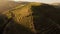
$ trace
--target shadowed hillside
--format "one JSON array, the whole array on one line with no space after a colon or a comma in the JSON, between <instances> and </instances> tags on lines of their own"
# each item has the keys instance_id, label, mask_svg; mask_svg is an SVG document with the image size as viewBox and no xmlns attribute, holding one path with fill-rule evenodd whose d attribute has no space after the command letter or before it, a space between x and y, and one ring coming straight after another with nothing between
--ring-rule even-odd
<instances>
[{"instance_id":1,"label":"shadowed hillside","mask_svg":"<svg viewBox=\"0 0 60 34\"><path fill-rule=\"evenodd\" d=\"M37 3L31 2L32 3L28 3L23 6L19 6L21 5L14 7L12 8L14 9L9 8L12 10L7 10L7 11L2 13L0 16L1 16L0 19L0 25L1 29L0 30L1 34L3 33L4 34L60 34L60 15L59 17L60 14L58 10L56 10L58 9L54 7L54 6L46 4L41 3Z\"/></svg>"},{"instance_id":2,"label":"shadowed hillside","mask_svg":"<svg viewBox=\"0 0 60 34\"><path fill-rule=\"evenodd\" d=\"M59 14L60 16L59 12L60 13L54 6L45 4L43 4L39 6L32 6L32 8L31 8L33 12L33 14L32 12L34 24L36 31L37 29L38 34L59 34L60 28L60 21L58 20L60 20L59 16L60 18Z\"/></svg>"}]
</instances>

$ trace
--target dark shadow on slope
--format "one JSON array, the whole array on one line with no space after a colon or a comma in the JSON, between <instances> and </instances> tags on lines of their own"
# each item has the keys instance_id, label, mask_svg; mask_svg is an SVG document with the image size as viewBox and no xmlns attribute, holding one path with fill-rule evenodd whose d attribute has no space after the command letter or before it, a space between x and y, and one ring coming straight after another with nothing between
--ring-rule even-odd
<instances>
[{"instance_id":1,"label":"dark shadow on slope","mask_svg":"<svg viewBox=\"0 0 60 34\"><path fill-rule=\"evenodd\" d=\"M13 18L8 19L5 15L0 15L0 34L35 34L31 32L32 31L27 28L17 23L17 21L14 21Z\"/></svg>"},{"instance_id":2,"label":"dark shadow on slope","mask_svg":"<svg viewBox=\"0 0 60 34\"><path fill-rule=\"evenodd\" d=\"M37 34L60 34L60 24L58 23L58 19L60 20L60 18L57 17L57 15L59 16L60 14L56 14L59 13L58 10L56 8L50 5L47 4L43 4L39 6L33 6L31 8L33 12L32 17L33 16L34 25L37 32ZM58 19L57 19L58 18Z\"/></svg>"},{"instance_id":3,"label":"dark shadow on slope","mask_svg":"<svg viewBox=\"0 0 60 34\"><path fill-rule=\"evenodd\" d=\"M56 18L59 25L60 23L60 6L58 5L59 6L54 6L57 10L56 14L57 12L56 17L58 18Z\"/></svg>"},{"instance_id":4,"label":"dark shadow on slope","mask_svg":"<svg viewBox=\"0 0 60 34\"><path fill-rule=\"evenodd\" d=\"M16 23L17 22L12 23L10 22L7 27L5 27L3 34L35 34L33 33L27 28L21 25Z\"/></svg>"},{"instance_id":5,"label":"dark shadow on slope","mask_svg":"<svg viewBox=\"0 0 60 34\"><path fill-rule=\"evenodd\" d=\"M0 15L0 34L2 34L3 30L4 29L6 24L7 24L6 19L7 21L7 17L4 15Z\"/></svg>"}]
</instances>

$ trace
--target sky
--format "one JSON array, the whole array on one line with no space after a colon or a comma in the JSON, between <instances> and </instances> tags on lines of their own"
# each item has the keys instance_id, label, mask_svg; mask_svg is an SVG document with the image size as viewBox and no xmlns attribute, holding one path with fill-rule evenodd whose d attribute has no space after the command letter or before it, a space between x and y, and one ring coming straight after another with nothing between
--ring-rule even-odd
<instances>
[{"instance_id":1,"label":"sky","mask_svg":"<svg viewBox=\"0 0 60 34\"><path fill-rule=\"evenodd\" d=\"M60 0L12 0L18 2L18 1L22 1L33 2L40 2L49 4L54 3L60 3Z\"/></svg>"}]
</instances>

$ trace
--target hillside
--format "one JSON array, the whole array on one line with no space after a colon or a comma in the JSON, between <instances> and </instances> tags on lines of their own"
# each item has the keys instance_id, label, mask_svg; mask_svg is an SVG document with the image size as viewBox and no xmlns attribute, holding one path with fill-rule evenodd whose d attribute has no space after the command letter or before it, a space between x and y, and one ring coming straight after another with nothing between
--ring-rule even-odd
<instances>
[{"instance_id":1,"label":"hillside","mask_svg":"<svg viewBox=\"0 0 60 34\"><path fill-rule=\"evenodd\" d=\"M27 4L25 4L22 6L20 4L18 4L19 6L15 6L15 4L12 5L8 5L14 8L11 8L9 9L8 10L2 13L2 15L0 15L1 17L0 17L0 21L2 23L2 25L0 25L1 26L1 30L3 34L53 34L56 33L57 34L57 33L60 33L60 28L59 27L60 27L60 23L59 23L60 21L59 20L60 20L60 18L59 18L60 16L59 16L60 15L56 8L53 6L52 5L48 5L49 4L35 3L35 2L27 3ZM15 7L14 7L15 6Z\"/></svg>"},{"instance_id":2,"label":"hillside","mask_svg":"<svg viewBox=\"0 0 60 34\"><path fill-rule=\"evenodd\" d=\"M4 12L13 8L20 5L24 5L25 3L28 4L26 2L16 3L18 2L11 1L7 1L5 2L0 2L0 14Z\"/></svg>"}]
</instances>

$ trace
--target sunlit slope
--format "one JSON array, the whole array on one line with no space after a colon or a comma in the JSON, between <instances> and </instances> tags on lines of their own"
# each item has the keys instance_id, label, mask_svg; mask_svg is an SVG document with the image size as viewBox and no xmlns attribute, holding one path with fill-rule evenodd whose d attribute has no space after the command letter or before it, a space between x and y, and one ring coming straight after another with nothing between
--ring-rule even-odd
<instances>
[{"instance_id":1,"label":"sunlit slope","mask_svg":"<svg viewBox=\"0 0 60 34\"><path fill-rule=\"evenodd\" d=\"M31 9L31 6L39 6L40 4L41 3L36 3L32 2L34 3L30 3L23 6L18 6L14 8L3 13L1 14L5 14L8 18L8 19L13 18L15 22L16 20L17 24L19 24L29 29L34 32L36 32L34 26L33 22L33 18L32 13L33 13ZM9 27L11 25L6 26ZM14 16L13 17L13 15L14 15Z\"/></svg>"},{"instance_id":2,"label":"sunlit slope","mask_svg":"<svg viewBox=\"0 0 60 34\"><path fill-rule=\"evenodd\" d=\"M7 21L8 23L6 24L6 27L4 28L4 32L5 34L14 33L14 34L18 33L18 34L20 34L20 33L25 34L24 32L27 32L27 30L26 29L29 29L28 31L31 31L36 34L37 31L37 34L39 33L40 34L41 33L41 34L45 34L45 33L55 33L55 32L58 33L60 29L59 28L60 26L59 26L60 20L59 20L60 19L59 17L60 17L59 15L60 15L60 12L57 11L57 9L53 6L52 5L48 5L48 4L40 4L40 3L34 3L34 2L33 3L28 3L28 4L22 5L23 6L20 5L13 8L5 12L1 13L4 14L7 17ZM25 28L22 28L20 25L22 25L23 27L25 27ZM9 33L6 32L9 32ZM27 28L25 29L25 28ZM7 30L9 30L7 31ZM53 31L55 31L53 32ZM51 31L52 31L52 32ZM28 33L29 34L29 33ZM31 34L31 33L30 33Z\"/></svg>"},{"instance_id":3,"label":"sunlit slope","mask_svg":"<svg viewBox=\"0 0 60 34\"><path fill-rule=\"evenodd\" d=\"M3 3L5 4L0 5L0 13L1 19L0 20L5 20L4 19L6 17L2 17L2 13L3 15L3 16L7 15L8 18L12 17L11 16L10 12L8 12L15 9L15 7L17 8L22 6L22 4L23 6L25 2L17 3L18 2L9 1L7 2ZM0 27L1 27L6 23L1 23ZM17 7L15 6L19 6ZM4 22L5 22L6 21L4 21ZM3 18L3 19L2 19L2 18Z\"/></svg>"},{"instance_id":4,"label":"sunlit slope","mask_svg":"<svg viewBox=\"0 0 60 34\"><path fill-rule=\"evenodd\" d=\"M4 2L0 2L0 14L4 12L13 8L20 5L23 5L27 2L20 2L20 3L12 1L2 1Z\"/></svg>"}]
</instances>

